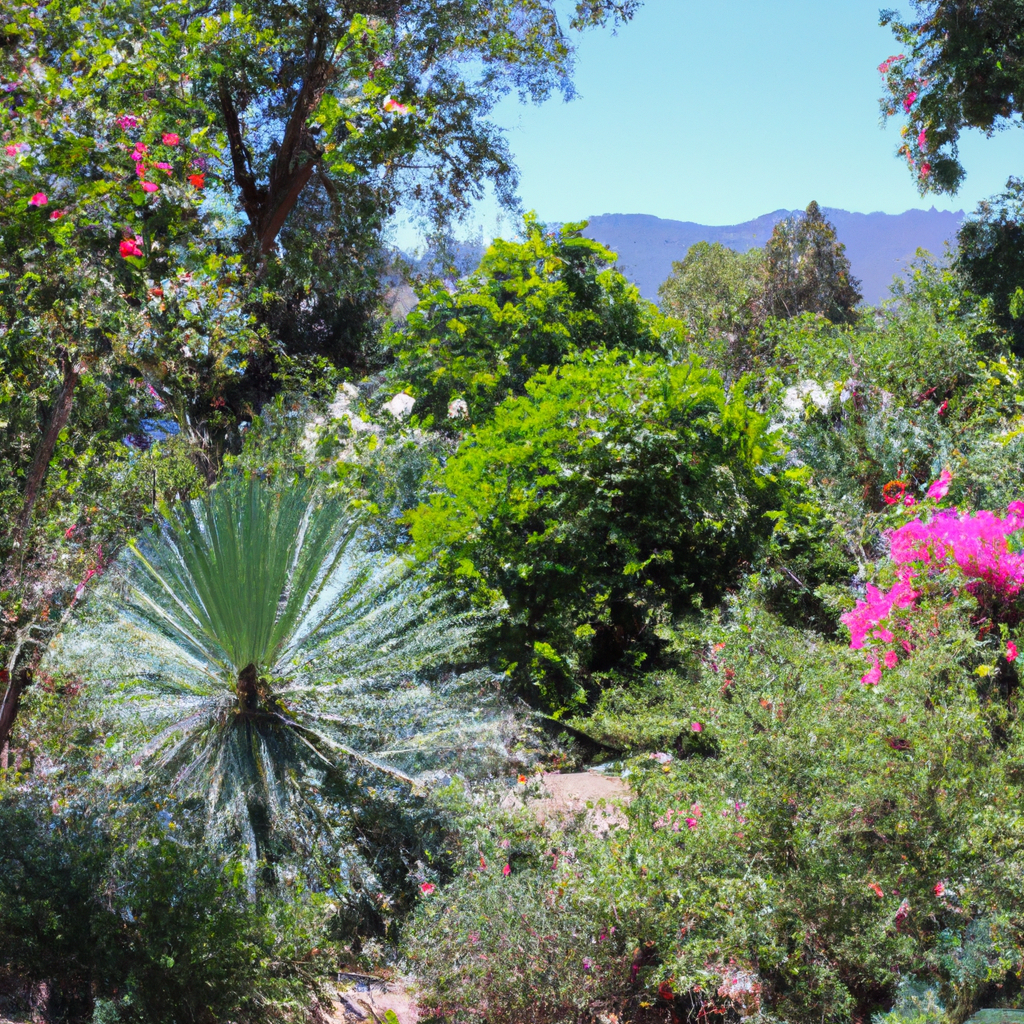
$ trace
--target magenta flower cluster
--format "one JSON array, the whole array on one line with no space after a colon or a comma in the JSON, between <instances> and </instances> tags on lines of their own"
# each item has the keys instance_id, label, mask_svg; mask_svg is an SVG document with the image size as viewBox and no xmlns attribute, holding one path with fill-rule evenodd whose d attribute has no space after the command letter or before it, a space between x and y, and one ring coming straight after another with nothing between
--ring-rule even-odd
<instances>
[{"instance_id":1,"label":"magenta flower cluster","mask_svg":"<svg viewBox=\"0 0 1024 1024\"><path fill-rule=\"evenodd\" d=\"M899 615L914 608L921 592L914 587L925 577L957 569L968 579L967 590L979 597L982 590L1003 598L1014 598L1024 590L1024 552L1014 550L1010 538L1024 527L1024 501L1011 502L1004 518L986 510L963 514L955 508L940 510L927 519L912 519L889 535L890 557L899 568L899 579L887 592L869 584L866 597L841 618L851 633L850 647L859 650L878 642L890 648L879 657L871 653L871 667L860 680L866 685L876 685L881 679L883 668L893 669L899 662L899 653L892 646L896 639L895 631L909 625L908 619ZM947 470L928 489L928 498L938 501L946 497L952 477ZM913 645L904 639L900 644L908 655ZM1011 643L1007 649L1007 656L1016 657L1016 649Z\"/></svg>"}]
</instances>

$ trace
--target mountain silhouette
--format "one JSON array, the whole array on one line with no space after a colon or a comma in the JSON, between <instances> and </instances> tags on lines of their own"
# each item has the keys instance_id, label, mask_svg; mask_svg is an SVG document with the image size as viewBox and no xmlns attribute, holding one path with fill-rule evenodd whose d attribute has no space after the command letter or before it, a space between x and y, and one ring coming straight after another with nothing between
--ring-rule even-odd
<instances>
[{"instance_id":1,"label":"mountain silhouette","mask_svg":"<svg viewBox=\"0 0 1024 1024\"><path fill-rule=\"evenodd\" d=\"M605 214L591 217L585 234L618 253L620 270L638 286L643 296L656 302L658 286L671 274L672 263L683 259L691 245L701 241L717 242L742 252L765 244L778 222L800 211L779 210L738 225L711 226L665 219L643 214ZM860 214L832 208L823 208L826 217L835 225L839 241L845 244L854 275L860 279L865 303L876 304L887 296L893 277L904 272L919 247L941 258L947 241L953 242L964 212L937 211L934 207L929 210L912 210L896 215L882 213Z\"/></svg>"}]
</instances>

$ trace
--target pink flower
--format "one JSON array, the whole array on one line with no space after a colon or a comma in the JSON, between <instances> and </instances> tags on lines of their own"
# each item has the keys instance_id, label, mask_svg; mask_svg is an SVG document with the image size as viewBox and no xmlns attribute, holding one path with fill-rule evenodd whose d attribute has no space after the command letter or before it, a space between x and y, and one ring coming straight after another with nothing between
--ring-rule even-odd
<instances>
[{"instance_id":1,"label":"pink flower","mask_svg":"<svg viewBox=\"0 0 1024 1024\"><path fill-rule=\"evenodd\" d=\"M180 141L179 135L172 133L163 133L162 140L165 145L172 146L176 146Z\"/></svg>"},{"instance_id":2,"label":"pink flower","mask_svg":"<svg viewBox=\"0 0 1024 1024\"><path fill-rule=\"evenodd\" d=\"M49 216L50 221L55 221L60 219L65 215L65 211L57 209L51 212L50 217Z\"/></svg>"},{"instance_id":3,"label":"pink flower","mask_svg":"<svg viewBox=\"0 0 1024 1024\"><path fill-rule=\"evenodd\" d=\"M923 130L919 133L918 140L918 145L919 149L923 152L927 150L927 135L925 130Z\"/></svg>"},{"instance_id":4,"label":"pink flower","mask_svg":"<svg viewBox=\"0 0 1024 1024\"><path fill-rule=\"evenodd\" d=\"M30 206L42 207L48 204L48 198L46 194L41 192L38 192L30 197L28 202Z\"/></svg>"},{"instance_id":5,"label":"pink flower","mask_svg":"<svg viewBox=\"0 0 1024 1024\"><path fill-rule=\"evenodd\" d=\"M861 683L866 686L873 686L878 684L881 679L881 669L878 661L875 659L871 668L861 678Z\"/></svg>"},{"instance_id":6,"label":"pink flower","mask_svg":"<svg viewBox=\"0 0 1024 1024\"><path fill-rule=\"evenodd\" d=\"M135 116L128 114L120 115L116 120L116 124L124 130L136 127L138 122Z\"/></svg>"},{"instance_id":7,"label":"pink flower","mask_svg":"<svg viewBox=\"0 0 1024 1024\"><path fill-rule=\"evenodd\" d=\"M75 524L66 530L65 535L65 539L70 539L74 533L76 529Z\"/></svg>"},{"instance_id":8,"label":"pink flower","mask_svg":"<svg viewBox=\"0 0 1024 1024\"><path fill-rule=\"evenodd\" d=\"M1007 643L1006 659L1009 663L1015 661L1018 656L1018 650L1016 645L1012 640Z\"/></svg>"},{"instance_id":9,"label":"pink flower","mask_svg":"<svg viewBox=\"0 0 1024 1024\"><path fill-rule=\"evenodd\" d=\"M930 485L927 492L927 497L932 500L940 501L946 497L952 478L952 474L948 469L944 469L941 473L939 478Z\"/></svg>"},{"instance_id":10,"label":"pink flower","mask_svg":"<svg viewBox=\"0 0 1024 1024\"><path fill-rule=\"evenodd\" d=\"M921 178L925 178L929 176L931 171L931 166L929 162L924 162L920 168L919 174Z\"/></svg>"},{"instance_id":11,"label":"pink flower","mask_svg":"<svg viewBox=\"0 0 1024 1024\"><path fill-rule=\"evenodd\" d=\"M691 830L695 830L698 826L698 819L693 817L687 817L685 820L687 827Z\"/></svg>"},{"instance_id":12,"label":"pink flower","mask_svg":"<svg viewBox=\"0 0 1024 1024\"><path fill-rule=\"evenodd\" d=\"M937 415L941 416L945 414L948 409L948 400L944 400L937 410Z\"/></svg>"},{"instance_id":13,"label":"pink flower","mask_svg":"<svg viewBox=\"0 0 1024 1024\"><path fill-rule=\"evenodd\" d=\"M22 144L5 145L5 152L7 156L12 157L17 156L23 147Z\"/></svg>"},{"instance_id":14,"label":"pink flower","mask_svg":"<svg viewBox=\"0 0 1024 1024\"><path fill-rule=\"evenodd\" d=\"M936 897L940 897L944 896L945 892L944 882L940 881L935 884L934 888L934 892Z\"/></svg>"},{"instance_id":15,"label":"pink flower","mask_svg":"<svg viewBox=\"0 0 1024 1024\"><path fill-rule=\"evenodd\" d=\"M887 669L892 669L898 664L898 654L894 651L887 651L884 656L884 664Z\"/></svg>"},{"instance_id":16,"label":"pink flower","mask_svg":"<svg viewBox=\"0 0 1024 1024\"><path fill-rule=\"evenodd\" d=\"M130 155L131 159L137 163L141 162L144 158L144 154L141 152L132 152Z\"/></svg>"},{"instance_id":17,"label":"pink flower","mask_svg":"<svg viewBox=\"0 0 1024 1024\"><path fill-rule=\"evenodd\" d=\"M908 113L918 97L918 93L915 91L911 91L903 101L903 108L906 113Z\"/></svg>"},{"instance_id":18,"label":"pink flower","mask_svg":"<svg viewBox=\"0 0 1024 1024\"><path fill-rule=\"evenodd\" d=\"M166 162L156 162L153 166L158 169L162 170L168 173L171 173L172 169L171 165Z\"/></svg>"},{"instance_id":19,"label":"pink flower","mask_svg":"<svg viewBox=\"0 0 1024 1024\"><path fill-rule=\"evenodd\" d=\"M510 863L506 863L503 868L502 871L503 876L507 877L511 871Z\"/></svg>"},{"instance_id":20,"label":"pink flower","mask_svg":"<svg viewBox=\"0 0 1024 1024\"><path fill-rule=\"evenodd\" d=\"M431 894L435 891L436 887L433 883L425 882L420 885L420 889L422 894L426 896Z\"/></svg>"},{"instance_id":21,"label":"pink flower","mask_svg":"<svg viewBox=\"0 0 1024 1024\"><path fill-rule=\"evenodd\" d=\"M905 54L900 54L888 57L878 68L879 73L886 74L895 63L905 59Z\"/></svg>"},{"instance_id":22,"label":"pink flower","mask_svg":"<svg viewBox=\"0 0 1024 1024\"><path fill-rule=\"evenodd\" d=\"M140 154L144 154L148 152L148 146L140 141L135 144L135 152Z\"/></svg>"},{"instance_id":23,"label":"pink flower","mask_svg":"<svg viewBox=\"0 0 1024 1024\"><path fill-rule=\"evenodd\" d=\"M143 182L142 185L143 190L148 193L153 193L157 191L159 187L156 183L150 182Z\"/></svg>"},{"instance_id":24,"label":"pink flower","mask_svg":"<svg viewBox=\"0 0 1024 1024\"><path fill-rule=\"evenodd\" d=\"M698 733L702 732L703 728L702 723L695 721L691 725L691 731L694 733Z\"/></svg>"},{"instance_id":25,"label":"pink flower","mask_svg":"<svg viewBox=\"0 0 1024 1024\"><path fill-rule=\"evenodd\" d=\"M912 507L916 504L916 500L913 496L908 494L904 499L904 505L907 507Z\"/></svg>"},{"instance_id":26,"label":"pink flower","mask_svg":"<svg viewBox=\"0 0 1024 1024\"><path fill-rule=\"evenodd\" d=\"M143 254L139 244L141 238L137 237L133 239L123 239L120 243L119 247L121 258L136 257L141 257Z\"/></svg>"},{"instance_id":27,"label":"pink flower","mask_svg":"<svg viewBox=\"0 0 1024 1024\"><path fill-rule=\"evenodd\" d=\"M384 101L383 108L386 112L402 115L408 114L410 108L388 96Z\"/></svg>"},{"instance_id":28,"label":"pink flower","mask_svg":"<svg viewBox=\"0 0 1024 1024\"><path fill-rule=\"evenodd\" d=\"M142 178L144 177L146 170L144 163L142 163L140 158L140 162L136 163L136 173L137 177Z\"/></svg>"}]
</instances>

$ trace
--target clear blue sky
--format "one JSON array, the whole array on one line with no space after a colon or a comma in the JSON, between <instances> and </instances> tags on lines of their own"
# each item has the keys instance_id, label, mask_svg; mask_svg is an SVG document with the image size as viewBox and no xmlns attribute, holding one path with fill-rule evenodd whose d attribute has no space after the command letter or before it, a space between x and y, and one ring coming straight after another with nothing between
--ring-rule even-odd
<instances>
[{"instance_id":1,"label":"clear blue sky","mask_svg":"<svg viewBox=\"0 0 1024 1024\"><path fill-rule=\"evenodd\" d=\"M607 31L589 32L582 37L576 80L580 96L569 104L555 98L536 108L504 100L497 111L521 172L521 201L548 221L567 221L603 213L640 213L711 224L734 224L780 208L802 208L810 201L858 212L901 212L909 208L973 209L979 199L1000 190L1010 174L1024 174L1024 130L1017 126L990 139L971 131L961 140L961 153L968 175L960 194L952 198L919 197L904 164L895 157L900 125L895 119L883 130L879 125L877 65L897 48L889 30L878 26L879 6L903 6L897 0L647 0L633 21L613 36ZM495 207L485 202L476 214L486 236L496 233Z\"/></svg>"}]
</instances>

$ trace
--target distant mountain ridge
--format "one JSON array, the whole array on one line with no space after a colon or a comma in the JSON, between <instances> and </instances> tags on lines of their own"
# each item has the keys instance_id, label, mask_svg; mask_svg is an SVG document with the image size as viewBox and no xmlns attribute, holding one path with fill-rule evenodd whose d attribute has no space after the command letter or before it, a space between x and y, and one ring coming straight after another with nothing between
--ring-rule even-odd
<instances>
[{"instance_id":1,"label":"distant mountain ridge","mask_svg":"<svg viewBox=\"0 0 1024 1024\"><path fill-rule=\"evenodd\" d=\"M665 219L643 214L605 214L591 217L585 234L618 253L620 270L639 287L643 297L656 301L658 286L670 275L672 263L683 259L691 245L701 241L717 242L742 252L766 243L778 222L799 211L778 210L738 225L711 226ZM919 247L941 258L947 241L953 241L965 213L937 210L927 210L910 210L898 215L879 213L861 214L833 208L822 208L827 218L835 225L839 241L845 244L854 275L860 279L865 302L875 305L887 296L893 277L904 272Z\"/></svg>"}]
</instances>

